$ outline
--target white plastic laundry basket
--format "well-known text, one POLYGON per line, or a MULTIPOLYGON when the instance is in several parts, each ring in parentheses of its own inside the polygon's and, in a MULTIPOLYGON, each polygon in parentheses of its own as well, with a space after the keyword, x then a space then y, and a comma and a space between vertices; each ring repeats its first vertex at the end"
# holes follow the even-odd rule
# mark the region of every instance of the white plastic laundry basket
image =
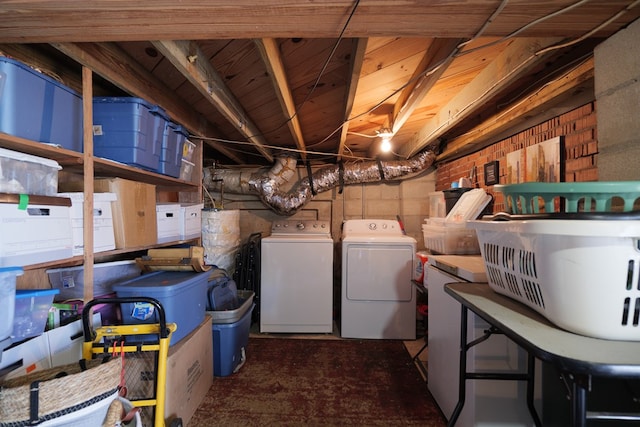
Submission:
POLYGON ((476 230, 487 272, 489 286, 495 291, 519 301, 536 310, 558 326, 572 332, 596 338, 633 341, 640 341, 640 220, 570 220, 542 219, 538 220, 493 221, 469 221, 468 226, 476 230))

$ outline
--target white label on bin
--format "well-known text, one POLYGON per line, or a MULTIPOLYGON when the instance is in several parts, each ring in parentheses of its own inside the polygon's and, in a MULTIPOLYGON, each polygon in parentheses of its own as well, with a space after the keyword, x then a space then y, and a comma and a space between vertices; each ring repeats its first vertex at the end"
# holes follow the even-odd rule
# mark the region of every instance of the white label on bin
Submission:
POLYGON ((153 316, 155 307, 149 303, 138 302, 134 304, 131 315, 132 318, 143 321, 148 319, 153 316))
POLYGON ((93 135, 96 136, 102 136, 103 134, 102 125, 93 125, 93 135))

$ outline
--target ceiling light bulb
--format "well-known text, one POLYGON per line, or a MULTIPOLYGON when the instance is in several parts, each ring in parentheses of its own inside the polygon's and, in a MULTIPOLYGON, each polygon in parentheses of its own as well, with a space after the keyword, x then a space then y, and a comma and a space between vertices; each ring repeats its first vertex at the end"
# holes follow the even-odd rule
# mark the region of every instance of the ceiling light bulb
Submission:
POLYGON ((391 151, 391 144, 389 138, 383 138, 381 144, 380 148, 382 152, 387 153, 391 151))

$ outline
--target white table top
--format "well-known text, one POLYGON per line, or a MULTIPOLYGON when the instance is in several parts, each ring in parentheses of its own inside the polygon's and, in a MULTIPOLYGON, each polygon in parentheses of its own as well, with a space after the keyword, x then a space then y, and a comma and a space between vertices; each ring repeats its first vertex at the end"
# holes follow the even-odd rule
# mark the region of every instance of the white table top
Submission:
POLYGON ((445 285, 445 291, 462 304, 491 324, 499 329, 519 345, 532 352, 536 357, 554 364, 563 370, 576 374, 625 377, 629 378, 640 377, 640 342, 606 340, 587 337, 560 329, 538 313, 518 302, 495 292, 486 284, 476 283, 453 283, 445 285))

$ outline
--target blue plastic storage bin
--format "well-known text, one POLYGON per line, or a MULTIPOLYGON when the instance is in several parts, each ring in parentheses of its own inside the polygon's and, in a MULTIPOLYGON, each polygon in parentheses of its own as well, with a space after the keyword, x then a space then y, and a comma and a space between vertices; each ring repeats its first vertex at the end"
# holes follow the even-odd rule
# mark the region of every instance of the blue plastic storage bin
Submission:
POLYGON ((60 145, 64 148, 81 152, 83 147, 82 98, 78 93, 47 76, 18 61, 4 57, 0 57, 0 131, 15 136, 35 141, 60 145))
POLYGON ((94 155, 152 171, 158 171, 161 154, 161 149, 164 137, 166 118, 164 111, 159 107, 153 105, 142 99, 133 97, 95 97, 93 103, 94 155))
MULTIPOLYGON (((177 329, 171 336, 170 345, 174 345, 191 332, 204 321, 206 308, 206 295, 209 272, 196 273, 175 271, 161 271, 146 274, 113 286, 118 297, 130 297, 143 296, 158 299, 165 311, 167 323, 177 323, 177 329)), ((123 324, 160 323, 156 313, 152 309, 150 304, 142 303, 126 303, 121 305, 123 324)), ((157 340, 156 336, 148 336, 140 335, 128 337, 129 341, 157 340)))
POLYGON ((188 134, 187 130, 182 126, 167 120, 165 123, 165 129, 161 152, 160 161, 158 171, 159 173, 178 178, 180 175, 180 170, 182 162, 183 147, 188 134))
POLYGON ((231 323, 218 324, 214 323, 212 327, 214 376, 224 377, 232 374, 240 364, 244 362, 246 348, 248 344, 251 322, 251 317, 255 304, 253 304, 238 321, 231 323))
POLYGON ((50 309, 51 309, 55 295, 59 293, 59 289, 46 289, 42 290, 15 290, 15 300, 13 326, 11 337, 13 342, 18 342, 33 337, 38 336, 44 333, 50 309))

